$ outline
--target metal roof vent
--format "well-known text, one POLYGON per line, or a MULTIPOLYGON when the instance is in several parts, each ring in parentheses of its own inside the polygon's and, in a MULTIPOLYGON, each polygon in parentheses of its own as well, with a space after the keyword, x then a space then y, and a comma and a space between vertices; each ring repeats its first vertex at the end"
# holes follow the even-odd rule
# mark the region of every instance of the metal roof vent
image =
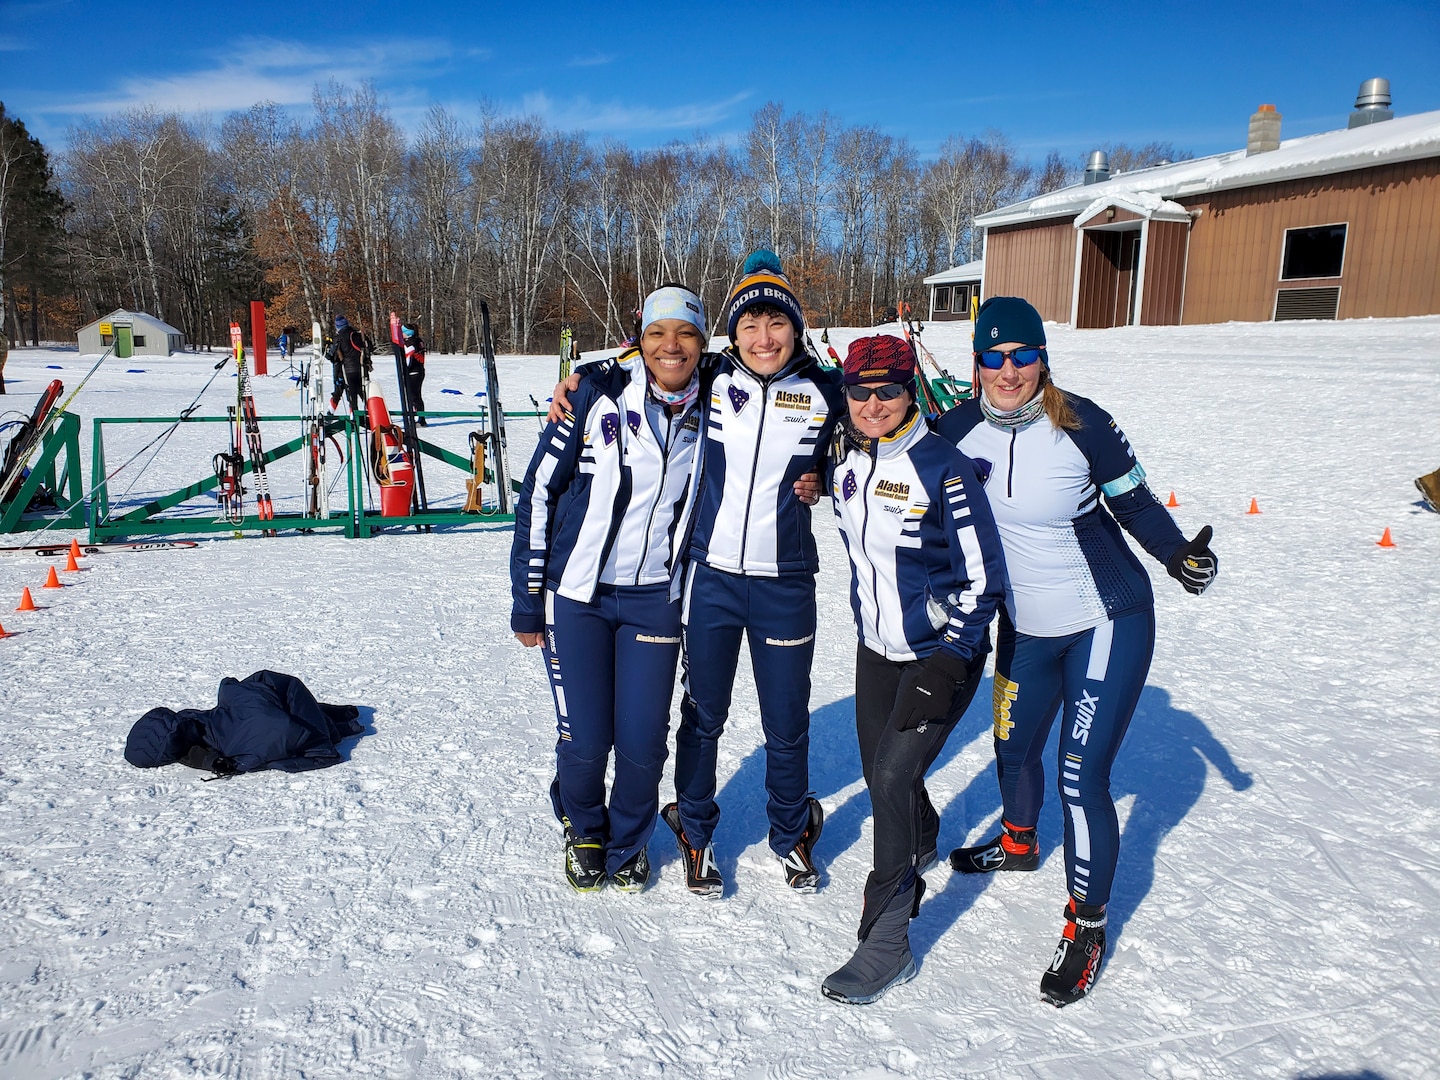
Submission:
POLYGON ((1390 84, 1387 78, 1371 78, 1362 83, 1356 98, 1354 110, 1350 115, 1348 127, 1353 128, 1368 124, 1392 119, 1394 114, 1391 108, 1390 84))
POLYGON ((1088 185, 1102 182, 1110 179, 1110 172, 1108 156, 1104 151, 1096 150, 1089 155, 1084 172, 1084 184, 1088 185))
POLYGON ((1262 104, 1250 118, 1247 142, 1247 156, 1278 149, 1280 145, 1280 135, 1282 115, 1277 112, 1274 104, 1262 104))

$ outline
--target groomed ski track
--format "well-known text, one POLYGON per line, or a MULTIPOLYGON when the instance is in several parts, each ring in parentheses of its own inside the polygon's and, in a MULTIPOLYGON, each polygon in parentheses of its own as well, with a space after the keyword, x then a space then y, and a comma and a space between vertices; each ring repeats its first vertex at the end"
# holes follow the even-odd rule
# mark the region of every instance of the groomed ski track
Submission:
MULTIPOLYGON (((540 659, 509 636, 508 530, 204 541, 195 549, 88 558, 62 591, 41 593, 42 559, 0 558, 0 706, 0 1075, 7 1077, 751 1077, 772 1080, 896 1077, 1410 1078, 1435 1074, 1440 1022, 1440 515, 1421 509, 1412 479, 1440 465, 1440 319, 1050 332, 1056 380, 1115 413, 1162 500, 1174 489, 1186 534, 1213 523, 1222 576, 1206 597, 1190 598, 1151 561, 1160 629, 1154 666, 1113 778, 1124 830, 1108 964, 1092 998, 1057 1012, 1036 991, 1062 923, 1061 822, 1052 792, 1040 824, 1041 870, 972 880, 938 867, 912 933, 921 973, 872 1007, 842 1007, 819 997, 819 980, 849 957, 869 855, 870 813, 854 745, 848 567, 827 504, 817 508, 821 621, 812 699, 812 782, 827 811, 818 895, 789 896, 765 841, 763 761, 753 683, 744 660, 720 760, 722 901, 687 896, 670 834, 661 826, 650 844, 658 881, 646 894, 575 896, 562 881, 559 830, 548 809, 554 717, 540 659), (207 784, 185 767, 135 771, 121 757, 128 727, 151 706, 211 708, 219 679, 269 667, 301 676, 322 700, 360 704, 371 733, 347 744, 349 761, 314 774, 261 773, 207 784), (22 584, 47 611, 14 613, 22 584), (1397 548, 1375 546, 1388 525, 1397 548)), ((985 681, 931 777, 944 850, 990 836, 998 817, 985 681)), ((92 416, 173 415, 193 397, 219 354, 107 362, 78 398, 88 482, 92 416)), ((120 507, 204 475, 225 425, 185 425, 120 507)), ((61 349, 12 351, 0 410, 28 409, 50 377, 76 378, 92 361, 61 349)), ((485 382, 476 356, 429 358, 431 407, 471 407, 485 382)), ((499 373, 512 409, 549 396, 556 360, 501 357, 499 373)), ((267 446, 298 428, 264 418, 299 411, 286 378, 253 380, 267 446)), ((277 511, 299 511, 304 493, 300 455, 269 469, 277 511)), ((924 339, 944 365, 965 374, 965 327, 928 323, 924 339)), ((424 433, 463 454, 470 423, 438 421, 424 433)), ((513 471, 526 465, 537 426, 510 422, 513 471)), ((198 413, 219 415, 234 393, 222 379, 198 413)), ((465 496, 460 472, 444 491, 430 475, 432 505, 465 496)), ((152 430, 117 437, 112 463, 124 460, 152 430)), ((861 331, 830 331, 839 351, 861 331)))

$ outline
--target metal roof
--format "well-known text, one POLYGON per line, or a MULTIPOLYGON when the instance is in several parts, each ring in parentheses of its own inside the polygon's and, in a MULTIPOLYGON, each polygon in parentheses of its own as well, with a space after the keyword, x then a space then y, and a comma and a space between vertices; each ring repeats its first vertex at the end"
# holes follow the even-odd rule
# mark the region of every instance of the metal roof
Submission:
POLYGON ((1326 132, 1282 141, 1277 150, 1248 155, 1244 149, 1123 173, 1107 181, 1088 185, 1078 184, 1006 206, 975 218, 976 226, 991 227, 1059 217, 1075 217, 1095 204, 1128 206, 1161 202, 1218 191, 1334 174, 1374 166, 1440 156, 1440 111, 1433 111, 1353 128, 1326 132))
POLYGON ((923 283, 927 285, 941 285, 955 283, 978 282, 982 279, 983 260, 975 260, 948 269, 923 279, 923 283))

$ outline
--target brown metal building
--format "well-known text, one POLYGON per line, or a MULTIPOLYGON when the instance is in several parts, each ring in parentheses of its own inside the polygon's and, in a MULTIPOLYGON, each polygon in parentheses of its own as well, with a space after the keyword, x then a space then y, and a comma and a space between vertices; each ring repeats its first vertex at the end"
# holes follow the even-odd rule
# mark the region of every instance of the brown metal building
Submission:
POLYGON ((1440 111, 1391 119, 1386 84, 1383 116, 1357 110, 1351 128, 1279 142, 1279 115, 1266 105, 1253 118, 1247 149, 1108 177, 1097 153, 1085 182, 976 217, 985 232, 983 295, 1020 295, 1032 301, 1045 319, 1085 327, 1440 314, 1440 111))

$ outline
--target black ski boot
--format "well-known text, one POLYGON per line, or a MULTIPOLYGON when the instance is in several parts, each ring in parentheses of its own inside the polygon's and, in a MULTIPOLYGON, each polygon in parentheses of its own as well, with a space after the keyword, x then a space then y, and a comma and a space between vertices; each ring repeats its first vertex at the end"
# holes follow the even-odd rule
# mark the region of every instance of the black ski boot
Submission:
POLYGON ((1031 871, 1039 866, 1039 848, 1036 828, 1019 829, 1002 819, 1002 834, 983 844, 975 847, 953 849, 949 857, 950 864, 955 871, 963 873, 988 873, 999 870, 1012 871, 1031 871))
POLYGON ((819 873, 813 861, 813 850, 823 828, 824 818, 823 806, 813 796, 808 801, 808 819, 806 828, 795 848, 786 856, 780 859, 787 885, 796 892, 813 893, 818 887, 819 873))
POLYGON ((565 866, 567 880, 577 892, 591 892, 599 890, 605 882, 605 868, 604 845, 600 839, 579 836, 567 823, 565 831, 565 866))
POLYGON ((1104 906, 1078 904, 1072 899, 1065 908, 1066 925, 1049 968, 1043 976, 1040 987, 1042 999, 1059 1008, 1079 1000, 1091 990, 1100 973, 1106 949, 1106 914, 1104 906))
POLYGON ((850 959, 843 967, 829 975, 822 984, 822 995, 832 1000, 853 1005, 874 1003, 891 988, 914 979, 917 971, 908 940, 908 925, 916 906, 917 891, 912 887, 894 896, 876 919, 850 959))
POLYGON ((715 863, 713 846, 707 843, 702 849, 693 848, 684 832, 679 815, 677 803, 672 802, 664 807, 661 812, 662 819, 675 834, 685 867, 687 888, 694 894, 707 898, 719 898, 723 893, 723 880, 715 863))
POLYGON ((646 848, 642 848, 630 858, 626 860, 616 872, 610 876, 611 885, 623 892, 630 893, 643 892, 649 883, 651 869, 646 848))

